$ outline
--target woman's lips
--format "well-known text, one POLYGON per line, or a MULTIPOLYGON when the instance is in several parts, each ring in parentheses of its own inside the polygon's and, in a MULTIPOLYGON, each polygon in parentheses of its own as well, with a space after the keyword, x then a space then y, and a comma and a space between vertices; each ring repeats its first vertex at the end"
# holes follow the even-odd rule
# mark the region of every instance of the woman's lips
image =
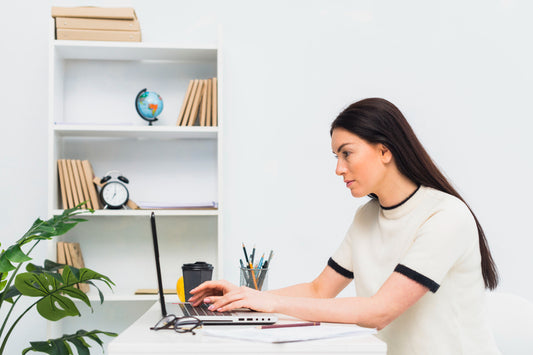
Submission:
POLYGON ((347 187, 351 187, 349 186, 356 180, 346 180, 345 182, 347 187))

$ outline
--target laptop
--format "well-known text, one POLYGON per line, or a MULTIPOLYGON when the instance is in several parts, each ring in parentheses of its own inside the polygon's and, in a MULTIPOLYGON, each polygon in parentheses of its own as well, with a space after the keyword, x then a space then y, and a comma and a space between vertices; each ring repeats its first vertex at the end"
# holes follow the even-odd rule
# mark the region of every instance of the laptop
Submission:
POLYGON ((242 309, 226 312, 213 312, 207 309, 209 305, 205 304, 195 307, 190 303, 165 303, 159 258, 159 252, 155 216, 153 211, 150 218, 154 249, 158 286, 158 291, 161 307, 162 317, 167 316, 167 308, 173 314, 178 317, 187 316, 194 316, 201 320, 204 325, 242 325, 273 324, 279 319, 275 314, 258 312, 247 309, 242 309))

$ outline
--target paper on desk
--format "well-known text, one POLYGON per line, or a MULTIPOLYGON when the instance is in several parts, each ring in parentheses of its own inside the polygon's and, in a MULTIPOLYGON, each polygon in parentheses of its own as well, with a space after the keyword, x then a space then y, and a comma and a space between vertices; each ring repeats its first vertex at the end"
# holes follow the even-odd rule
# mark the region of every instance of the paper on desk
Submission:
POLYGON ((229 329, 211 328, 207 327, 202 330, 202 334, 219 337, 223 337, 244 340, 273 343, 293 342, 338 337, 347 336, 375 334, 377 330, 370 328, 365 328, 354 325, 347 325, 343 326, 333 325, 322 325, 318 326, 295 327, 264 329, 260 329, 255 327, 251 328, 229 329))

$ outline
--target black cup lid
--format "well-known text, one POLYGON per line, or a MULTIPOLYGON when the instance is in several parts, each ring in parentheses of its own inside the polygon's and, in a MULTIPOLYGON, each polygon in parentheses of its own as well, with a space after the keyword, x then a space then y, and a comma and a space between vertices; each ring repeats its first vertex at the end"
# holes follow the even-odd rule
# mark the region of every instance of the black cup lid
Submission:
POLYGON ((198 261, 194 263, 187 263, 182 265, 182 270, 213 270, 213 266, 212 265, 202 261, 198 261))

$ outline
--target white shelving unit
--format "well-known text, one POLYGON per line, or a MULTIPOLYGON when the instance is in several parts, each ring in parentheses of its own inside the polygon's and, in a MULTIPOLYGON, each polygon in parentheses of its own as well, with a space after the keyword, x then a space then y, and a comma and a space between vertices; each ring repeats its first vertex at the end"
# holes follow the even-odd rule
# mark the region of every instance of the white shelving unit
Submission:
MULTIPOLYGON (((222 227, 223 204, 221 200, 222 174, 221 148, 222 144, 222 102, 218 99, 218 127, 176 127, 176 121, 189 81, 195 79, 218 77, 218 98, 222 97, 223 81, 221 70, 221 54, 218 48, 185 48, 169 44, 69 41, 51 40, 50 47, 48 191, 48 209, 50 216, 62 213, 57 170, 57 159, 86 159, 90 161, 97 176, 103 176, 110 170, 120 170, 129 180, 130 198, 134 201, 198 203, 216 201, 218 209, 194 209, 156 210, 164 288, 174 288, 183 263, 203 260, 215 265, 214 278, 223 277, 222 262, 222 227), (135 96, 144 88, 159 93, 164 101, 164 110, 152 127, 138 116, 134 106, 135 96)), ((156 277, 149 220, 150 210, 96 210, 94 214, 86 214, 88 221, 82 223, 60 239, 80 243, 86 267, 108 276, 117 284, 113 293, 102 286, 106 299, 104 303, 113 307, 138 312, 140 308, 146 308, 158 297, 133 295, 135 290, 141 288, 156 288, 156 277)), ((77 320, 67 319, 59 323, 50 323, 49 336, 58 336, 63 332, 85 328, 83 316, 77 320)), ((104 313, 99 329, 119 332, 128 325, 119 319, 107 319, 104 313)), ((56 260, 55 240, 49 244, 49 259, 56 260)), ((99 300, 96 291, 91 289, 89 296, 91 300, 99 300)))

